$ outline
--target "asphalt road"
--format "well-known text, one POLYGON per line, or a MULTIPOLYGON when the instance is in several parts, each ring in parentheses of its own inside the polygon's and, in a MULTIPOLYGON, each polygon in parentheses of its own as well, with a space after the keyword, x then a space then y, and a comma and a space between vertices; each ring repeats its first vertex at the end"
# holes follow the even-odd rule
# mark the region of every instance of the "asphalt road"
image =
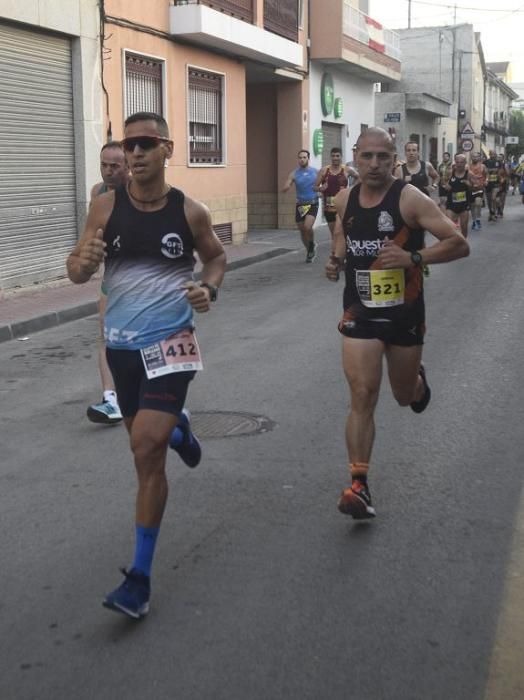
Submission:
POLYGON ((336 329, 343 287, 325 282, 322 268, 327 252, 325 233, 318 262, 305 266, 302 254, 291 253, 229 274, 213 312, 197 321, 206 367, 190 388, 189 407, 194 411, 239 411, 269 417, 276 425, 269 433, 204 441, 205 457, 194 472, 169 455, 170 495, 154 566, 152 611, 140 624, 105 610, 100 601, 121 579, 117 566, 130 564, 133 546, 134 475, 124 429, 95 426, 85 420, 85 406, 99 398, 95 362, 96 318, 90 318, 0 345, 0 572, 0 697, 4 700, 164 699, 197 700, 518 700, 524 696, 521 656, 524 628, 514 623, 523 608, 521 550, 524 527, 520 502, 523 478, 523 403, 524 271, 522 260, 524 209, 514 197, 503 221, 471 235, 472 257, 446 266, 434 266, 426 285, 428 328, 425 358, 434 400, 420 417, 396 405, 385 381, 376 417, 377 439, 369 479, 378 516, 372 523, 356 524, 336 511, 336 500, 347 479, 344 428, 348 395, 340 364, 340 339, 336 329))

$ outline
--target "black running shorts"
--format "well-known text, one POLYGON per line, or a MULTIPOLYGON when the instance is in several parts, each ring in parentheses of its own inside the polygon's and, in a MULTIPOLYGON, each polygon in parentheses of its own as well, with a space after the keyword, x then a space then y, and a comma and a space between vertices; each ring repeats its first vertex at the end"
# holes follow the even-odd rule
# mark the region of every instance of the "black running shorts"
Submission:
POLYGON ((298 203, 296 206, 295 219, 296 223, 304 222, 307 216, 311 216, 316 219, 319 207, 318 200, 317 202, 307 203, 298 203))
POLYGON ((343 318, 340 322, 338 328, 339 332, 346 337, 360 339, 379 339, 387 345, 393 345, 407 347, 420 345, 424 345, 425 325, 423 322, 410 326, 389 321, 373 321, 364 319, 350 320, 343 318))
POLYGON ((189 384, 194 377, 195 371, 171 373, 152 379, 148 379, 143 362, 140 350, 117 350, 106 347, 106 356, 114 381, 119 404, 122 415, 126 418, 133 417, 141 409, 155 410, 170 414, 179 415, 184 406, 189 384))

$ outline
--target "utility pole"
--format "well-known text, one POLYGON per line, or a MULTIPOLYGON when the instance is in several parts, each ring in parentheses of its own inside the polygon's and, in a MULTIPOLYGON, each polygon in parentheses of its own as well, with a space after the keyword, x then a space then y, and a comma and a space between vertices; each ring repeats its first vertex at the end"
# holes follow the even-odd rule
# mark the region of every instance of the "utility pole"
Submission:
POLYGON ((412 0, 408 0, 408 28, 411 28, 411 10, 412 0))
POLYGON ((457 21, 457 6, 455 3, 454 8, 454 25, 456 25, 457 21))

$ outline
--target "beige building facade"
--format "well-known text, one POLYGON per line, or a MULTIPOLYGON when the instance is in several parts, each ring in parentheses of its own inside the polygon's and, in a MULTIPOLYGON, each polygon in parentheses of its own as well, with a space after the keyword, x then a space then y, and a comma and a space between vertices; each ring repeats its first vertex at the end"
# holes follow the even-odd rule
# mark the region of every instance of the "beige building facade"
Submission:
POLYGON ((298 3, 293 0, 219 0, 211 2, 188 2, 155 0, 145 4, 139 0, 106 0, 103 81, 107 94, 106 126, 111 122, 111 132, 106 135, 118 140, 122 135, 122 123, 134 111, 160 111, 168 121, 175 146, 174 155, 168 165, 167 179, 191 196, 202 200, 210 209, 215 229, 224 242, 240 243, 246 239, 248 226, 270 228, 283 225, 278 208, 278 187, 290 160, 303 144, 302 111, 307 99, 305 33, 300 27, 308 18, 299 17, 298 3))
POLYGON ((138 111, 160 112, 169 123, 175 154, 167 164, 167 181, 208 205, 217 234, 226 243, 243 243, 249 229, 294 228, 294 194, 280 191, 290 171, 296 167, 298 150, 305 148, 312 152, 312 164, 319 167, 327 156, 318 148, 323 140, 340 139, 346 159, 359 133, 373 121, 373 85, 375 81, 399 79, 400 69, 399 38, 366 15, 367 3, 350 0, 153 0, 69 0, 67 13, 62 0, 0 1, 0 54, 5 68, 0 76, 0 145, 4 157, 0 170, 0 287, 7 288, 65 276, 65 259, 83 229, 91 186, 99 179, 99 151, 105 142, 122 138, 125 118, 138 111), (331 80, 334 102, 328 111, 322 101, 328 76, 331 80), (337 21, 323 22, 326 11, 337 21))

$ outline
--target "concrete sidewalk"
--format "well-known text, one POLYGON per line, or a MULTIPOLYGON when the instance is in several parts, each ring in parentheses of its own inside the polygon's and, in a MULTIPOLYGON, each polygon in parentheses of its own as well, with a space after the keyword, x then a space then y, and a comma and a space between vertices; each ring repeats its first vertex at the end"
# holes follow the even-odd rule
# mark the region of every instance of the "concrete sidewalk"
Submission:
MULTIPOLYGON (((97 302, 100 290, 100 275, 83 285, 74 285, 66 279, 48 283, 36 284, 30 287, 13 290, 6 290, 0 298, 0 342, 23 337, 41 330, 97 313, 97 302)), ((226 250, 228 263, 227 270, 233 270, 300 249, 301 246, 298 231, 282 230, 261 230, 250 232, 247 243, 240 245, 227 245, 226 250)), ((200 266, 196 267, 196 276, 198 280, 200 266)))

